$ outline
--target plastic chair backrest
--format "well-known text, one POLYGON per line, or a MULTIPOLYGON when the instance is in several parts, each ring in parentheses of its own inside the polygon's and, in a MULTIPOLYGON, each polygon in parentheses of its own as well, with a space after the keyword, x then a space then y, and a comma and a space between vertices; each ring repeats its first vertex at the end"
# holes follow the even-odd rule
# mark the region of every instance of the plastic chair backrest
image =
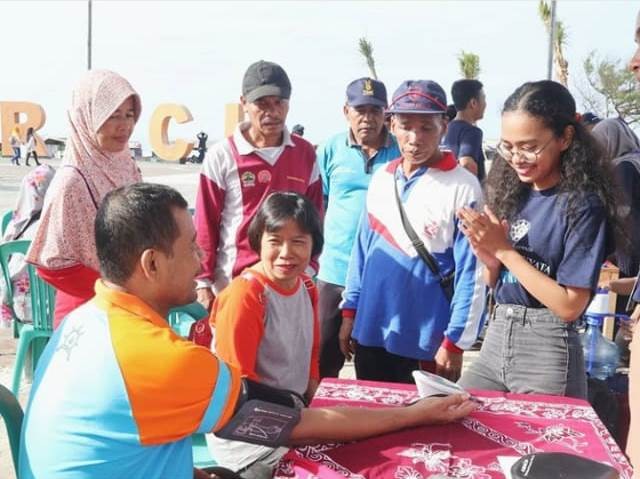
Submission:
POLYGON ((16 477, 18 477, 18 466, 20 443, 20 437, 23 418, 23 411, 16 397, 4 386, 0 384, 0 414, 4 420, 8 435, 15 472, 16 477))
POLYGON ((4 236, 5 231, 13 216, 13 211, 9 210, 2 215, 0 226, 0 237, 4 236))
POLYGON ((56 290, 37 275, 35 267, 29 264, 28 269, 30 284, 30 289, 32 310, 33 324, 34 330, 49 331, 53 331, 53 319, 54 315, 56 290))
POLYGON ((14 320, 18 320, 18 319, 13 309, 13 286, 10 275, 9 268, 9 262, 11 254, 19 253, 26 254, 31 242, 28 240, 19 240, 15 241, 11 241, 0 244, 0 269, 1 269, 7 292, 8 305, 11 311, 12 316, 14 320))
POLYGON ((172 329, 182 336, 186 336, 188 333, 188 328, 192 322, 194 322, 208 315, 207 310, 197 301, 190 304, 171 309, 167 318, 167 320, 172 329), (189 324, 182 325, 186 314, 189 324))

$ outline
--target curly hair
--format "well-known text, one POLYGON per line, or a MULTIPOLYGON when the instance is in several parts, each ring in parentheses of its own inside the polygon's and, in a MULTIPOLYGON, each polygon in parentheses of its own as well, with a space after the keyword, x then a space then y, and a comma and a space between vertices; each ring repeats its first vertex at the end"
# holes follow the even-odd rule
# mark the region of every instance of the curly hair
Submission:
MULTIPOLYGON (((610 234, 614 234, 616 238, 629 239, 616 210, 617 201, 611 167, 598 143, 577 119, 575 101, 569 91, 563 86, 556 82, 546 80, 534 82, 528 82, 519 87, 506 99, 502 113, 520 111, 538 119, 558 137, 564 134, 567 127, 573 127, 574 133, 570 146, 560 154, 560 180, 558 184, 558 193, 567 193, 566 214, 570 225, 576 218, 577 210, 583 203, 585 195, 594 194, 599 198, 606 212, 610 234)), ((488 176, 485 186, 488 205, 498 217, 510 220, 519 212, 532 186, 519 180, 515 170, 498 154, 488 176)))

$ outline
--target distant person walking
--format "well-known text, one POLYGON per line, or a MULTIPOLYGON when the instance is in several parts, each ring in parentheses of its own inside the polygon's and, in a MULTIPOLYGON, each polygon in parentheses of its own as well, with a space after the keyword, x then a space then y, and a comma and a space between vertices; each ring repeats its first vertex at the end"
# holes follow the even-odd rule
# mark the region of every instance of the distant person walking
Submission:
POLYGON ((37 166, 41 165, 40 164, 36 150, 36 139, 34 133, 34 129, 30 126, 27 131, 25 147, 25 164, 29 167, 29 159, 31 155, 32 155, 37 166))
POLYGON ((140 98, 128 81, 116 73, 105 70, 94 70, 87 73, 73 93, 71 107, 68 113, 70 125, 69 139, 62 163, 47 195, 39 227, 27 256, 27 261, 37 266, 39 275, 57 289, 54 327, 58 326, 66 314, 95 296, 94 285, 99 276, 99 268, 94 235, 94 220, 99 204, 107 193, 118 187, 141 181, 140 171, 131 157, 127 144, 141 111, 140 98))
POLYGON ((20 164, 19 162, 21 154, 20 145, 21 147, 20 132, 20 128, 16 125, 13 129, 10 136, 10 144, 13 150, 13 155, 11 159, 11 163, 19 166, 20 164))
POLYGON ((452 87, 452 95, 455 107, 457 111, 455 118, 449 123, 446 135, 443 141, 453 152, 461 166, 472 172, 481 182, 485 176, 485 159, 482 146, 483 134, 482 130, 475 125, 483 117, 486 107, 486 99, 482 84, 479 80, 467 79, 455 81, 452 87))

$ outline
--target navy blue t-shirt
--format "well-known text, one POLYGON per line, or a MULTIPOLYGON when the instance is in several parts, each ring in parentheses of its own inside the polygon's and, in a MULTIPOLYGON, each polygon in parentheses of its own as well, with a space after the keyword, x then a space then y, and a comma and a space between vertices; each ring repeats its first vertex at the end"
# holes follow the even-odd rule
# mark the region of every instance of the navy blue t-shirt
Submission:
MULTIPOLYGON (((596 290, 600 270, 606 256, 607 238, 607 224, 605 208, 600 200, 595 194, 585 195, 579 201, 579 205, 571 220, 567 216, 567 193, 557 193, 557 187, 542 191, 531 190, 522 209, 510 222, 509 237, 516 250, 541 272, 557 281, 561 285, 596 290)), ((507 269, 503 268, 496 286, 496 301, 500 304, 515 304, 537 308, 546 307, 527 292, 517 280, 507 269)))
POLYGON ((482 147, 483 133, 481 129, 463 120, 453 120, 449 125, 443 143, 452 150, 457 159, 465 156, 472 157, 478 166, 478 180, 483 180, 485 176, 485 159, 482 147))

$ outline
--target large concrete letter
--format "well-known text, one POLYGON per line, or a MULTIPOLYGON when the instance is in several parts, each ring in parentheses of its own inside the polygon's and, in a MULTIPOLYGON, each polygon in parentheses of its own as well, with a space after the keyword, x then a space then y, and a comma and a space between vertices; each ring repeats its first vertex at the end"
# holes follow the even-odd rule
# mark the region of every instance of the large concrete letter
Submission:
POLYGON ((241 104, 235 103, 225 104, 225 137, 231 136, 237 124, 243 121, 244 117, 244 112, 241 104))
MULTIPOLYGON (((21 141, 25 141, 27 128, 31 127, 36 131, 40 129, 44 124, 46 119, 45 111, 39 104, 28 102, 0 102, 2 137, 2 155, 10 157, 13 153, 10 143, 10 135, 15 125, 19 125, 21 141), (26 115, 26 121, 20 124, 20 113, 26 115)), ((48 152, 42 139, 35 133, 36 143, 36 151, 39 156, 48 156, 48 152)))
POLYGON ((188 156, 193 149, 194 143, 179 139, 172 143, 168 140, 168 130, 171 119, 173 119, 180 124, 192 121, 192 116, 188 108, 182 105, 168 103, 159 105, 155 110, 151 118, 150 123, 149 136, 152 149, 158 157, 170 161, 177 161, 188 156))

